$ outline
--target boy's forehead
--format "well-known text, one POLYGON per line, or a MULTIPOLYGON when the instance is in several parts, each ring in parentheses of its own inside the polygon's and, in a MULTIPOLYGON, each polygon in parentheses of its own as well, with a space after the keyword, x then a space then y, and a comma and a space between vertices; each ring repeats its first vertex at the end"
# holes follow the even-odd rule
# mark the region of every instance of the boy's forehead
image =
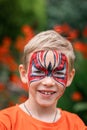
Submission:
POLYGON ((61 58, 61 54, 63 54, 65 58, 66 59, 67 59, 66 55, 57 50, 40 50, 42 51, 37 51, 32 53, 30 60, 33 61, 31 60, 36 59, 40 61, 42 65, 43 64, 45 63, 46 66, 50 65, 48 64, 51 63, 53 67, 54 63, 55 64, 59 65, 57 64, 60 62, 61 58))
MULTIPOLYGON (((44 62, 46 67, 49 65, 50 62, 52 66, 53 65, 55 61, 56 57, 54 57, 54 51, 43 51, 45 52, 42 51, 38 53, 37 52, 38 58, 40 61, 40 63, 41 61, 44 66, 44 62)), ((58 54, 59 53, 55 54, 58 55, 58 54)))

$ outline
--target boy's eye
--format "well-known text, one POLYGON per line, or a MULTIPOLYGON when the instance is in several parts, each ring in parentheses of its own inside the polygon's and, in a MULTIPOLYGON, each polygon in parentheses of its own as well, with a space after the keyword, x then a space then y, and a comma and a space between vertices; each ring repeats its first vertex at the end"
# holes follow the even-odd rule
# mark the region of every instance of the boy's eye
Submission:
POLYGON ((37 76, 43 76, 44 75, 44 71, 41 70, 33 66, 32 69, 32 74, 30 75, 37 76))
POLYGON ((62 75, 65 73, 58 71, 54 74, 62 75))
POLYGON ((44 72, 40 70, 36 70, 32 72, 32 75, 35 76, 44 76, 44 72))
POLYGON ((43 73, 43 72, 39 70, 36 70, 32 73, 39 73, 37 74, 43 73))
POLYGON ((53 75, 58 78, 64 78, 65 74, 64 72, 60 71, 56 71, 56 73, 55 71, 53 75))

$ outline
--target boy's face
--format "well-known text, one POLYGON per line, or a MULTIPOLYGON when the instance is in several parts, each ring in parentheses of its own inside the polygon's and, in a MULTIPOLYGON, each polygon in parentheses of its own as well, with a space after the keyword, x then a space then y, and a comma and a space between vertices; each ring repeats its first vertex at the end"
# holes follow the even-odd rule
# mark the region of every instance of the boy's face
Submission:
POLYGON ((47 105, 55 103, 63 94, 66 87, 68 76, 68 62, 67 58, 64 54, 57 51, 58 50, 54 50, 52 51, 42 51, 34 52, 31 57, 30 60, 28 70, 28 75, 29 91, 29 97, 31 97, 37 102, 40 104, 45 105, 47 105))

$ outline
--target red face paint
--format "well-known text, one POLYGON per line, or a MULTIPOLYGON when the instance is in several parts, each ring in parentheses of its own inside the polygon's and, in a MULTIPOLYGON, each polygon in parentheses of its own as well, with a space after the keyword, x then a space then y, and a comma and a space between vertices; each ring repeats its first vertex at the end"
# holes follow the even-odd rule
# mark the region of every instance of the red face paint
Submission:
POLYGON ((50 51, 51 53, 52 58, 50 58, 50 54, 49 51, 42 51, 34 52, 31 57, 28 71, 28 78, 30 83, 33 82, 39 81, 40 80, 46 77, 47 76, 53 77, 56 81, 64 86, 66 85, 67 81, 68 65, 67 57, 62 53, 61 53, 56 50, 52 50, 54 51, 50 51))

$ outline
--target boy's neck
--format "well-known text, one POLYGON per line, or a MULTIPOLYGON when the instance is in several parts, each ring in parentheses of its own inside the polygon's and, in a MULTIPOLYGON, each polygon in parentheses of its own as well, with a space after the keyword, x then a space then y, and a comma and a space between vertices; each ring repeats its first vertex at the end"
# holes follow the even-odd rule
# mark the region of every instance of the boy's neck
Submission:
POLYGON ((60 113, 58 109, 56 107, 56 103, 54 106, 50 107, 45 107, 37 106, 37 105, 33 103, 32 105, 32 102, 29 100, 27 100, 23 105, 24 108, 23 108, 25 112, 28 112, 26 113, 33 117, 39 120, 52 123, 53 122, 57 121, 60 117, 60 113))
POLYGON ((48 107, 49 106, 43 106, 39 105, 34 102, 30 100, 28 100, 24 103, 26 104, 30 111, 34 112, 34 113, 39 115, 52 113, 56 111, 56 104, 53 105, 48 107))

